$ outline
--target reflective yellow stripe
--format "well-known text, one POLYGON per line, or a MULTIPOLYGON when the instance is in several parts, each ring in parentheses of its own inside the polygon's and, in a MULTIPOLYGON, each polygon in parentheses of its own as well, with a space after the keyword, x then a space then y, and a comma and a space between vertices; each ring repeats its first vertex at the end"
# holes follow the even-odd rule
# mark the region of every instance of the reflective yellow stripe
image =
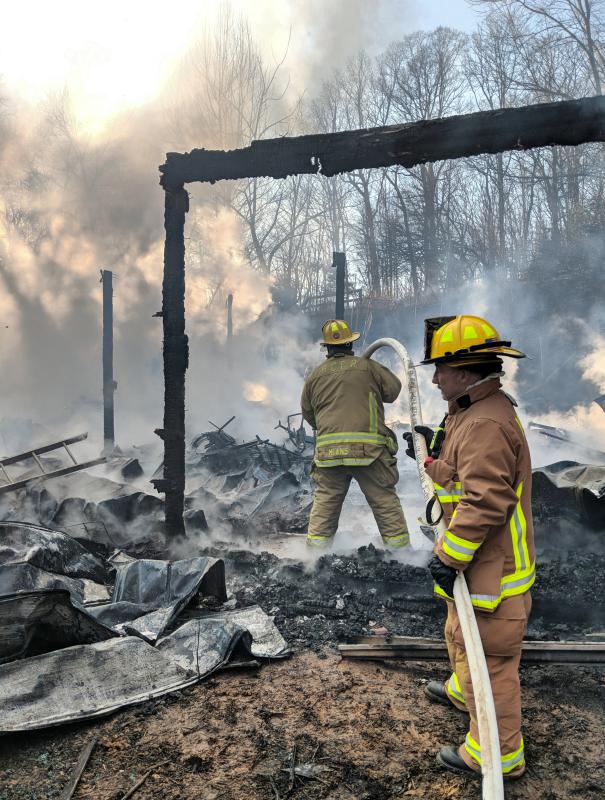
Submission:
POLYGON ((447 693, 454 697, 457 701, 465 704, 465 701, 461 691, 461 689, 458 678, 455 672, 453 672, 449 680, 446 684, 446 689, 447 693))
POLYGON ((442 546, 444 552, 453 559, 457 561, 467 563, 472 561, 473 555, 459 553, 450 546, 447 541, 444 540, 442 546))
MULTIPOLYGON (((524 756, 524 743, 522 738, 521 743, 519 748, 513 752, 501 755, 501 768, 503 773, 507 774, 517 767, 523 765, 525 761, 524 756)), ((467 733, 464 745, 466 751, 480 766, 482 762, 480 745, 471 735, 467 733)))
POLYGON ((445 599, 449 600, 453 600, 453 597, 449 596, 439 585, 435 583, 434 586, 434 590, 433 588, 434 594, 435 594, 445 599))
POLYGON ((331 324, 331 329, 333 333, 338 333, 339 331, 339 327, 336 321, 331 324))
POLYGON ((366 443, 371 444, 386 445, 387 441, 387 437, 373 432, 337 432, 339 433, 324 434, 317 437, 316 442, 317 447, 335 444, 358 443, 366 443))
POLYGON ((407 546, 409 543, 409 533, 400 533, 402 534, 391 535, 393 536, 386 535, 382 535, 383 542, 387 545, 392 548, 398 548, 407 546))
POLYGON ((527 544, 527 523, 522 508, 521 500, 523 489, 523 482, 520 482, 516 492, 519 499, 509 522, 516 569, 518 571, 526 570, 530 564, 529 554, 527 544))
POLYGON ((515 420, 519 427, 524 436, 525 434, 525 432, 521 421, 517 414, 515 417, 515 420))
POLYGON ((376 397, 373 391, 369 391, 369 413, 370 425, 369 423, 370 432, 377 433, 378 429, 378 405, 376 397))
POLYGON ((324 547, 328 547, 331 543, 332 537, 308 534, 306 540, 307 545, 309 546, 321 548, 324 547))
POLYGON ((437 437, 439 432, 443 431, 445 429, 442 427, 437 427, 434 431, 429 448, 430 449, 432 450, 435 446, 437 437))

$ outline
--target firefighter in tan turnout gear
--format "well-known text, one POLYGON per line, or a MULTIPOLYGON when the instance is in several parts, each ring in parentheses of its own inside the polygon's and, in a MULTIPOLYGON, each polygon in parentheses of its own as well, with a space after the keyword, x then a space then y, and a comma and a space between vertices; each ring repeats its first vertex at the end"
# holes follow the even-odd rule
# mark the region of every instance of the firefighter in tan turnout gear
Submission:
POLYGON ((445 685, 431 681, 425 690, 430 699, 454 706, 469 713, 469 730, 462 746, 442 748, 437 758, 442 767, 462 772, 481 773, 481 751, 471 679, 458 617, 452 600, 454 580, 459 569, 464 571, 484 648, 496 707, 504 778, 520 777, 526 769, 522 734, 519 672, 522 641, 531 607, 530 589, 535 579, 535 554, 531 506, 531 465, 528 445, 513 401, 500 388, 502 357, 523 358, 523 353, 511 347, 488 321, 471 315, 430 319, 425 322, 425 364, 435 364, 434 382, 449 405, 443 432, 432 439, 442 439, 440 452, 429 452, 426 468, 444 510, 448 529, 438 538, 429 567, 435 581, 435 593, 446 600, 448 609, 445 635, 453 673, 445 685))
POLYGON ((316 447, 312 472, 315 494, 308 530, 307 543, 317 548, 330 545, 337 530, 342 505, 352 479, 356 480, 371 508, 384 543, 389 549, 407 546, 409 538, 405 517, 395 488, 399 477, 395 455, 397 448, 395 436, 385 425, 383 403, 393 403, 402 389, 399 379, 385 367, 370 359, 355 357, 351 344, 360 337, 342 320, 329 320, 324 324, 322 345, 327 349, 327 360, 314 370, 305 383, 301 399, 302 415, 316 432, 316 447))

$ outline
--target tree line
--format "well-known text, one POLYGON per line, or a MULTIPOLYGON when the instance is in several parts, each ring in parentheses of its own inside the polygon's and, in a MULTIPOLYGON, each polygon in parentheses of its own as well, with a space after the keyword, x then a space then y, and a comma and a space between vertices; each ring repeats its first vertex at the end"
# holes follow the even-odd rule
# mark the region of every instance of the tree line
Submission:
MULTIPOLYGON (((245 254, 255 268, 273 277, 276 286, 303 308, 333 288, 332 250, 347 253, 349 283, 375 302, 412 304, 490 276, 549 287, 564 279, 581 292, 599 275, 601 247, 605 241, 603 145, 586 145, 575 148, 553 147, 524 153, 512 152, 418 166, 360 170, 327 179, 314 176, 295 176, 285 180, 253 179, 219 187, 220 202, 228 203, 245 226, 245 254)), ((189 54, 183 73, 188 90, 171 114, 181 139, 200 141, 200 131, 204 131, 204 146, 227 148, 244 146, 252 140, 272 136, 366 128, 472 112, 601 94, 605 69, 605 10, 602 2, 587 0, 476 0, 479 24, 471 35, 446 27, 406 35, 373 58, 363 51, 326 77, 316 96, 291 99, 283 62, 268 65, 247 24, 224 7, 218 23, 189 54)))

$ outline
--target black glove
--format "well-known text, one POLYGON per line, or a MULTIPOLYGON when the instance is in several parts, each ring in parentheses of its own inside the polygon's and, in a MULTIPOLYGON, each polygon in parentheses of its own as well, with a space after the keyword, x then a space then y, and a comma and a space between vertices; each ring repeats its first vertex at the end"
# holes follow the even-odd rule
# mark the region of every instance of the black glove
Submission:
MULTIPOLYGON (((426 426, 418 425, 420 426, 415 426, 414 430, 418 433, 424 436, 427 446, 427 451, 429 451, 432 440, 433 439, 434 431, 426 426)), ((402 438, 406 441, 407 447, 405 452, 409 457, 415 460, 415 451, 413 441, 413 436, 412 432, 407 432, 402 434, 402 438)))
POLYGON ((454 584, 458 571, 442 562, 435 554, 429 561, 427 566, 434 580, 449 597, 453 597, 453 590, 454 584))

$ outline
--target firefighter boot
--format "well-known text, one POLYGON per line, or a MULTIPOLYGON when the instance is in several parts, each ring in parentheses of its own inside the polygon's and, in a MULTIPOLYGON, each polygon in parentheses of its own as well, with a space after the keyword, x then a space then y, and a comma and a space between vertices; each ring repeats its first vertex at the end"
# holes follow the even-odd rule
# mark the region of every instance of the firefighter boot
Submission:
POLYGON ((440 681, 429 681, 425 687, 425 693, 429 700, 451 707, 453 705, 450 701, 444 686, 440 681))
POLYGON ((437 764, 445 769, 472 777, 481 777, 481 772, 475 770, 464 761, 459 754, 456 747, 442 747, 436 758, 437 764))

